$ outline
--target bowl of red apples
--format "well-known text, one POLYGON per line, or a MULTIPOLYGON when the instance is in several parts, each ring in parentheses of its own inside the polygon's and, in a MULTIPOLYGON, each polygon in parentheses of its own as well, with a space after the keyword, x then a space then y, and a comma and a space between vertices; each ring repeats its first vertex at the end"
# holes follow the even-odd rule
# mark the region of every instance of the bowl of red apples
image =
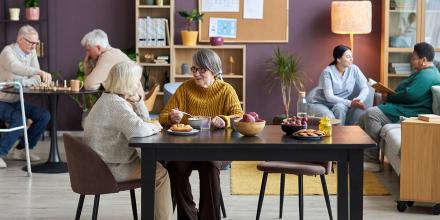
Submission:
POLYGON ((233 128, 240 133, 245 136, 254 136, 261 132, 264 129, 266 121, 259 118, 258 114, 255 112, 251 112, 244 114, 242 118, 233 122, 233 128))
POLYGON ((283 121, 281 124, 281 129, 287 134, 285 135, 290 135, 299 130, 303 129, 307 129, 307 117, 302 117, 294 116, 289 118, 283 119, 283 121))

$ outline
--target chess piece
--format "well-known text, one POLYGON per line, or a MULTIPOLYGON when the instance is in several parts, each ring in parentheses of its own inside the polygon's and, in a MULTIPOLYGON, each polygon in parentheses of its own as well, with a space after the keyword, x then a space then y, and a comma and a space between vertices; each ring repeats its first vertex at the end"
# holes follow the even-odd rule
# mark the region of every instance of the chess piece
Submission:
POLYGON ((234 58, 232 57, 234 56, 230 56, 229 59, 230 68, 229 75, 233 75, 236 73, 233 73, 233 65, 235 62, 234 58))

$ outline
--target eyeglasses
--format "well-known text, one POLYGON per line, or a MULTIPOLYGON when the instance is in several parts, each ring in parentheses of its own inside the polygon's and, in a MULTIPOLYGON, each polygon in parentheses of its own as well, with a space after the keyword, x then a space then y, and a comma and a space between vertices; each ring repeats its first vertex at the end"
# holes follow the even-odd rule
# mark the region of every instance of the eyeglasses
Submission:
POLYGON ((204 74, 207 70, 207 69, 202 67, 198 68, 194 66, 193 66, 190 68, 193 74, 197 73, 198 72, 200 74, 204 74))
POLYGON ((39 42, 34 42, 29 40, 24 37, 22 38, 28 43, 33 46, 35 46, 39 44, 39 42))

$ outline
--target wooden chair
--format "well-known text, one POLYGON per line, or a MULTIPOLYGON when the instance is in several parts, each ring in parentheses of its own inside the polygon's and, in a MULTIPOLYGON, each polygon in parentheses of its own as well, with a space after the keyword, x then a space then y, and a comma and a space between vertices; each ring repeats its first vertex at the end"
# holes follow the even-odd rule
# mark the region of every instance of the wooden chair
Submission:
POLYGON ((131 181, 121 182, 117 182, 108 167, 95 151, 81 141, 68 134, 63 134, 66 155, 72 190, 76 193, 80 194, 75 220, 79 220, 84 202, 85 195, 94 195, 94 201, 92 219, 95 220, 97 219, 100 195, 102 194, 117 193, 121 191, 130 190, 132 209, 134 219, 137 220, 137 209, 135 195, 135 189, 141 187, 140 179, 131 181))
POLYGON ((147 109, 150 113, 153 110, 155 101, 157 97, 158 93, 160 89, 160 85, 156 83, 155 83, 151 88, 149 92, 145 95, 144 102, 147 109))
POLYGON ((320 176, 325 199, 328 212, 330 219, 331 220, 333 219, 331 209, 329 197, 325 177, 325 175, 331 172, 332 166, 332 162, 315 163, 303 162, 294 162, 272 161, 268 161, 264 162, 257 163, 257 169, 264 172, 263 175, 259 198, 256 219, 258 220, 260 217, 261 209, 264 197, 265 190, 268 173, 281 173, 280 190, 280 201, 279 218, 282 218, 283 205, 284 197, 285 174, 293 174, 298 176, 298 188, 299 208, 299 212, 300 220, 303 220, 303 214, 304 210, 303 205, 303 175, 314 176, 318 175, 320 176))

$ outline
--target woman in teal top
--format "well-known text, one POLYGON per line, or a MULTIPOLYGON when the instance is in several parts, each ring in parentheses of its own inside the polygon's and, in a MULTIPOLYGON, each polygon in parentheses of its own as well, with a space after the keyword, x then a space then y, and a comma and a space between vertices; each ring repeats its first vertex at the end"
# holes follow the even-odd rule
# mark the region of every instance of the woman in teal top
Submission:
MULTIPOLYGON (((414 45, 414 50, 411 55, 411 65, 415 71, 410 77, 402 81, 398 86, 395 94, 382 94, 383 98, 385 102, 375 107, 368 109, 364 115, 360 119, 359 124, 370 137, 378 143, 380 140, 380 132, 383 126, 390 123, 398 123, 400 116, 409 117, 413 117, 419 114, 428 114, 432 113, 432 98, 431 87, 435 85, 440 85, 440 74, 438 70, 433 64, 434 56, 435 54, 434 49, 430 44, 423 42, 414 45)), ((378 161, 378 152, 376 148, 375 152, 371 152, 371 150, 365 152, 366 160, 373 160, 378 161)))

